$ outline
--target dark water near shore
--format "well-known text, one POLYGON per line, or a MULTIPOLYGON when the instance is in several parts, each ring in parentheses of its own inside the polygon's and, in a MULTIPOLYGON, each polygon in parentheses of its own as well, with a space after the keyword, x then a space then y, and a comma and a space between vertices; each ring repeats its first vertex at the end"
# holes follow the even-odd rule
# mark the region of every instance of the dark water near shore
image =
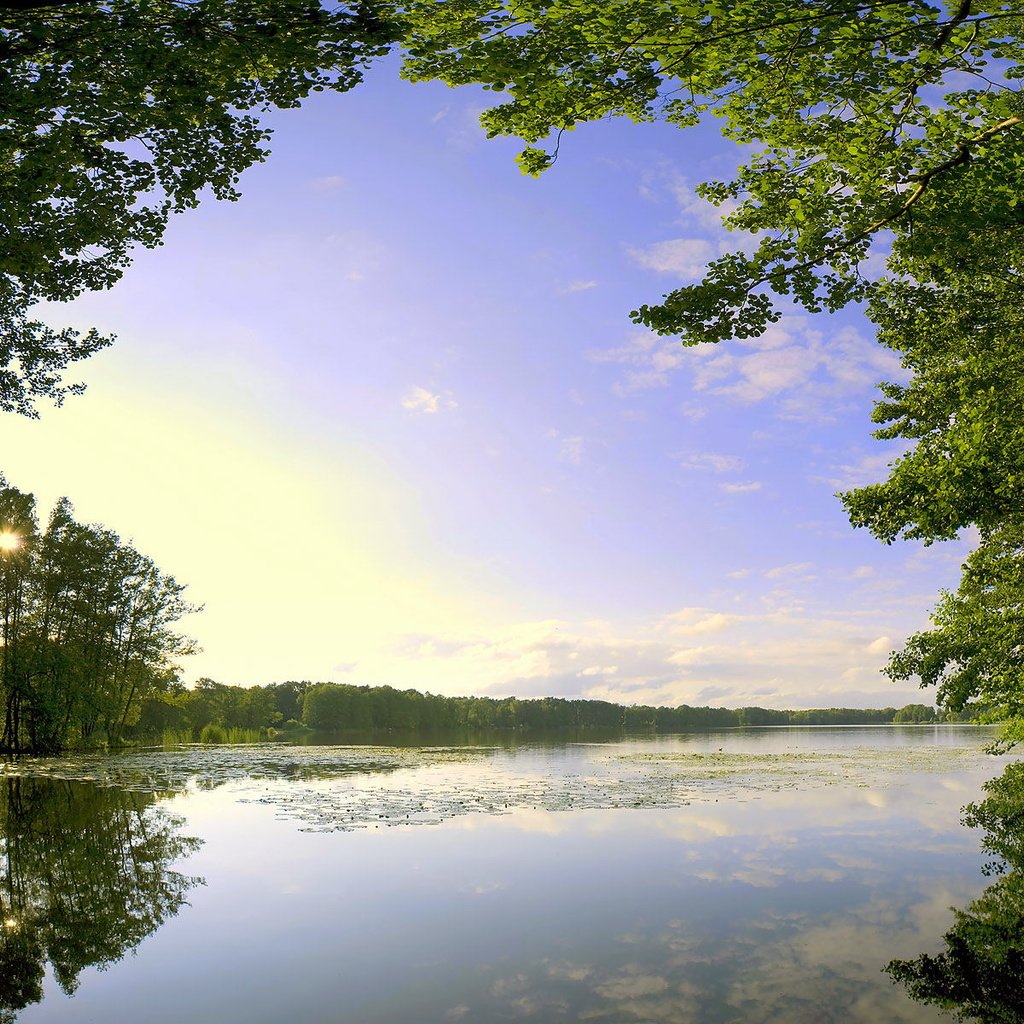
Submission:
POLYGON ((1013 758, 984 755, 990 731, 953 726, 771 729, 556 745, 414 747, 336 746, 204 748, 15 763, 0 780, 4 836, 0 869, 0 1022, 281 1022, 396 1024, 455 1021, 818 1022, 919 1022, 949 1019, 913 1002, 881 970, 890 959, 936 949, 958 906, 984 888, 977 835, 959 825, 959 809, 1013 758))

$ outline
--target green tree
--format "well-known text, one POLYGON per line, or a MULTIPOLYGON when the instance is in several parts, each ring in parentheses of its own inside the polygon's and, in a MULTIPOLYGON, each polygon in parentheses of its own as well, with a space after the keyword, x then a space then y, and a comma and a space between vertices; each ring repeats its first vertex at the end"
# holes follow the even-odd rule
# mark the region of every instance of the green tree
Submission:
POLYGON ((61 382, 62 370, 111 342, 96 332, 54 331, 32 316, 31 307, 40 300, 68 300, 86 290, 107 288, 121 277, 135 247, 159 245, 170 214, 196 206, 204 189, 221 199, 235 199, 239 173, 266 157, 269 133, 258 118, 262 110, 297 106, 311 91, 351 89, 368 61, 385 50, 392 34, 375 12, 373 0, 323 4, 313 0, 6 0, 0 3, 0 369, 0 409, 32 414, 37 398, 60 399, 81 388, 61 382))
POLYGON ((31 555, 36 537, 37 525, 34 496, 8 486, 0 473, 0 617, 0 685, 5 696, 5 716, 2 737, 17 736, 21 728, 20 711, 25 679, 23 665, 26 655, 24 640, 24 622, 30 603, 28 595, 31 555))
POLYGON ((5 711, 0 750, 52 753, 71 743, 120 743, 126 728, 137 720, 142 701, 152 693, 163 691, 173 676, 176 659, 193 651, 192 641, 174 631, 175 622, 196 608, 183 599, 184 586, 158 569, 152 561, 103 527, 77 523, 67 499, 58 502, 42 535, 36 532, 33 497, 10 487, 0 477, 0 535, 12 538, 0 554, 0 596, 3 630, 0 652, 0 697, 5 711))
POLYGON ((732 253, 710 264, 704 282, 674 291, 659 304, 642 306, 633 317, 661 333, 679 334, 687 344, 760 334, 779 314, 771 295, 790 296, 812 311, 837 307, 877 292, 861 266, 874 239, 884 230, 891 239, 891 268, 921 283, 966 248, 992 268, 1001 261, 991 250, 991 234, 1013 249, 1023 105, 1016 86, 1022 14, 1004 5, 965 1, 958 9, 916 0, 808 0, 795 6, 772 0, 744 0, 724 5, 715 0, 510 0, 506 2, 413 0, 407 7, 407 77, 480 84, 509 97, 481 117, 489 135, 514 135, 532 144, 552 137, 550 149, 527 148, 519 158, 526 172, 538 173, 553 164, 564 132, 584 122, 622 115, 641 121, 659 119, 686 129, 709 113, 721 119, 729 139, 758 147, 732 181, 703 184, 698 191, 714 203, 729 204, 726 226, 757 236, 753 254, 732 253))
POLYGON ((303 695, 311 684, 306 681, 288 681, 281 683, 268 685, 264 688, 272 694, 275 710, 275 721, 269 724, 282 724, 289 721, 299 721, 302 716, 303 695))
POLYGON ((894 680, 918 677, 925 686, 936 686, 939 704, 955 714, 976 703, 984 704, 986 718, 1009 723, 1004 740, 1013 742, 1024 738, 1021 728, 1024 718, 1024 522, 1011 518, 1002 526, 986 531, 979 546, 967 559, 957 592, 944 593, 933 615, 933 628, 915 634, 891 659, 887 670, 894 680))
POLYGON ((908 704, 894 713, 892 720, 894 724, 921 724, 935 721, 935 713, 934 708, 921 704, 908 704))

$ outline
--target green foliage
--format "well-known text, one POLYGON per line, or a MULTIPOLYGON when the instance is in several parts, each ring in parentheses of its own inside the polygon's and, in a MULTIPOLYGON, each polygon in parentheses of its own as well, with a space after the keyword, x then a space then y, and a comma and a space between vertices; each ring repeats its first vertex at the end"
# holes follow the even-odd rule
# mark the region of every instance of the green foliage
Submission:
POLYGON ((199 736, 199 742, 205 744, 223 744, 228 742, 228 736, 226 731, 219 724, 211 723, 207 723, 201 730, 199 736))
POLYGON ((245 728, 231 727, 225 731, 225 742, 229 744, 251 744, 265 741, 269 738, 267 729, 249 729, 245 728))
MULTIPOLYGON (((601 729, 672 732, 770 725, 890 724, 899 713, 892 709, 825 709, 794 711, 750 707, 737 710, 683 705, 677 707, 625 706, 603 701, 547 697, 535 699, 464 697, 447 697, 385 687, 362 687, 345 684, 321 683, 306 688, 303 723, 311 729, 327 731, 410 730, 485 730, 494 729, 522 731, 601 729)), ((926 708, 919 720, 932 720, 935 711, 926 708)))
POLYGON ((750 254, 732 253, 710 263, 705 281, 673 291, 661 304, 641 306, 633 317, 661 333, 680 334, 687 343, 759 335, 779 314, 771 295, 790 296, 809 310, 835 309, 875 291, 860 267, 881 231, 894 235, 893 255, 905 264, 924 230, 957 249, 950 233, 963 227, 963 216, 1001 208, 1012 218, 1010 197, 1018 194, 1021 110, 1015 81, 1021 57, 1021 14, 981 3, 956 11, 919 0, 896 4, 812 2, 795 7, 772 0, 739 0, 724 6, 716 0, 516 0, 414 1, 405 5, 408 78, 482 84, 508 98, 481 117, 488 135, 515 135, 531 145, 520 158, 525 171, 534 174, 553 163, 565 130, 615 115, 690 127, 709 113, 721 119, 727 137, 757 147, 733 180, 706 183, 699 192, 727 209, 727 226, 756 236, 750 254), (547 153, 532 145, 549 138, 547 153))
POLYGON ((933 627, 911 637, 903 650, 892 656, 887 671, 896 680, 920 677, 923 686, 936 686, 939 704, 957 712, 974 700, 985 703, 987 716, 993 720, 1024 720, 1024 560, 1024 523, 1013 520, 987 533, 965 564, 958 591, 944 594, 933 615, 933 627))
POLYGON ((159 246, 170 214, 196 206, 205 189, 220 199, 236 199, 239 173, 265 157, 269 133, 258 121, 261 110, 295 107, 312 91, 350 89, 360 81, 363 66, 386 49, 392 35, 370 2, 322 5, 318 0, 107 0, 55 0, 51 3, 0 4, 0 194, 0 409, 32 414, 35 400, 80 390, 60 383, 60 370, 111 342, 95 332, 54 331, 33 320, 28 310, 38 300, 68 300, 85 290, 107 288, 122 276, 136 246, 159 246))
POLYGON ((166 749, 170 749, 178 746, 190 744, 195 740, 191 729, 179 729, 165 728, 161 735, 161 745, 166 749))
POLYGON ((57 503, 43 534, 37 530, 34 497, 10 487, 0 475, 0 532, 17 537, 15 548, 0 551, 0 703, 4 717, 0 738, 0 750, 53 753, 69 745, 117 744, 139 716, 143 701, 172 687, 176 659, 193 651, 193 642, 173 631, 174 622, 196 609, 182 598, 185 587, 160 571, 152 561, 103 527, 78 523, 66 498, 57 503))
POLYGON ((290 720, 298 721, 302 715, 304 694, 311 684, 306 681, 288 681, 283 683, 267 685, 263 688, 272 698, 275 710, 275 720, 286 723, 290 720))
POLYGON ((211 722, 204 725, 199 732, 199 742, 203 744, 249 744, 263 742, 271 738, 271 731, 268 727, 256 728, 226 727, 221 724, 211 722))
POLYGON ((936 720, 936 713, 934 708, 921 704, 909 704, 895 712, 892 720, 894 724, 922 724, 931 723, 936 720))
POLYGON ((886 481, 842 495, 853 524, 866 527, 886 542, 902 537, 930 542, 952 538, 971 524, 988 534, 1010 524, 1024 506, 1024 420, 1019 413, 1024 404, 1024 352, 1019 341, 1024 323, 1024 292, 1014 281, 1013 267, 1024 251, 1009 259, 1004 246, 997 251, 1007 262, 997 265, 965 252, 963 266, 945 270, 943 285, 883 281, 871 305, 882 343, 900 352, 911 377, 908 384, 884 384, 874 414, 879 439, 911 442, 910 450, 894 462, 886 481))
POLYGON ((138 722, 127 733, 139 742, 187 743, 198 735, 201 742, 224 743, 258 742, 273 738, 288 739, 311 732, 380 733, 445 733, 502 730, 525 734, 577 730, 684 732, 771 725, 864 725, 937 720, 934 709, 914 704, 905 708, 781 710, 752 707, 742 708, 624 706, 604 701, 547 697, 534 699, 443 696, 411 690, 329 683, 288 682, 260 687, 229 686, 202 678, 191 691, 178 686, 147 699, 138 722), (292 701, 297 693, 303 694, 301 717, 281 722, 275 707, 292 701), (166 725, 171 707, 176 725, 166 725))

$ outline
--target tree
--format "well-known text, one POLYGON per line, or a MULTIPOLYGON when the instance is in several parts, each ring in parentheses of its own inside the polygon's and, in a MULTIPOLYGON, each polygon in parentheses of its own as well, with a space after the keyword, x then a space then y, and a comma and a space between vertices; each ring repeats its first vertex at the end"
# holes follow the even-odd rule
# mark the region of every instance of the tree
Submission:
POLYGON ((16 735, 20 732, 19 716, 24 674, 21 667, 25 654, 23 647, 23 624, 27 609, 30 556, 37 529, 34 496, 6 486, 6 482, 0 474, 0 614, 3 618, 0 633, 0 687, 6 697, 3 736, 16 735))
POLYGON ((893 679, 921 678, 922 685, 937 687, 938 703, 954 712, 960 711, 977 701, 985 705, 988 718, 1010 723, 1004 740, 1011 743, 1024 738, 1020 725, 1024 720, 1024 526, 1018 518, 986 533, 977 549, 968 557, 958 591, 943 595, 933 615, 933 627, 912 636, 903 649, 891 658, 888 670, 893 679))
POLYGON ((152 561, 103 527, 77 523, 67 498, 58 502, 42 535, 37 532, 33 497, 8 486, 0 475, 0 537, 13 538, 0 548, 0 612, 4 616, 0 650, 0 697, 4 710, 0 750, 54 753, 70 743, 120 742, 127 726, 136 722, 143 701, 152 693, 164 690, 173 673, 176 659, 193 651, 194 643, 174 630, 175 622, 196 609, 183 599, 184 586, 159 570, 152 561))
POLYGON ((385 50, 393 34, 375 12, 373 0, 326 4, 311 0, 0 0, 0 373, 0 409, 33 415, 37 398, 60 400, 81 387, 61 381, 64 368, 111 343, 96 331, 53 330, 30 314, 38 300, 68 300, 86 290, 107 288, 122 276, 135 246, 158 246, 171 214, 197 205, 204 189, 220 199, 236 199, 239 173, 265 157, 268 134, 257 115, 270 107, 295 108, 311 91, 351 89, 360 80, 363 66, 385 50))
MULTIPOLYGON (((1023 15, 998 5, 963 1, 957 11, 917 0, 808 0, 795 6, 772 0, 744 0, 724 6, 716 0, 616 0, 511 0, 507 2, 414 0, 408 7, 406 76, 415 79, 438 78, 453 85, 475 82, 511 97, 481 117, 489 135, 516 135, 531 144, 554 135, 550 150, 529 146, 519 157, 525 171, 536 174, 555 163, 562 134, 581 123, 619 115, 691 127, 709 112, 723 120, 725 135, 739 143, 761 146, 731 182, 709 182, 697 190, 714 203, 733 205, 724 223, 758 238, 754 254, 733 253, 711 263, 704 282, 682 288, 633 314, 639 322, 691 344, 759 334, 780 315, 769 293, 793 297, 810 310, 834 309, 876 291, 860 269, 874 238, 884 230, 892 234, 893 267, 923 282, 925 263, 964 253, 958 236, 1001 213, 1005 229, 1013 228, 1024 108, 1014 82, 1022 51, 1018 37, 1023 15), (947 253, 921 252, 922 234, 945 241, 947 253)), ((972 237, 967 246, 987 249, 991 239, 972 237)))
POLYGON ((945 596, 935 614, 936 630, 915 637, 889 667, 895 679, 918 674, 954 712, 979 695, 1007 713, 1021 713, 1019 652, 1024 646, 1015 594, 1019 593, 1024 482, 1024 355, 1020 342, 1024 304, 1024 115, 1024 11, 1013 5, 979 0, 945 4, 914 0, 806 0, 794 5, 771 0, 614 0, 469 0, 460 4, 415 0, 408 7, 408 77, 483 85, 509 97, 481 118, 489 135, 515 134, 529 144, 519 158, 525 172, 536 174, 553 165, 565 132, 584 122, 614 116, 664 120, 685 129, 710 114, 721 119, 725 136, 756 148, 731 181, 705 182, 696 192, 723 208, 725 225, 747 235, 747 244, 709 263, 705 277, 633 312, 634 321, 691 345, 759 335, 791 301, 814 313, 864 300, 881 342, 899 354, 911 377, 906 384, 885 383, 874 413, 878 438, 908 442, 885 481, 841 495, 852 521, 888 543, 902 536, 932 543, 976 526, 982 537, 957 596, 945 596), (871 254, 884 258, 885 274, 873 276, 864 265, 871 254))
POLYGON ((926 282, 965 262, 1004 279, 1003 246, 1015 248, 1023 104, 1015 85, 1022 15, 965 0, 957 11, 924 2, 817 0, 795 6, 771 0, 750 0, 726 6, 712 0, 594 2, 578 0, 448 4, 422 0, 411 5, 407 76, 459 84, 475 81, 511 97, 481 118, 490 135, 513 134, 532 144, 554 134, 552 149, 526 148, 519 159, 526 172, 536 174, 555 163, 562 134, 581 123, 618 115, 691 127, 709 112, 724 121, 724 133, 736 142, 761 146, 731 182, 710 182, 697 189, 707 200, 731 206, 725 225, 757 236, 754 253, 733 252, 711 263, 704 281, 669 293, 662 303, 640 307, 633 318, 663 334, 678 334, 689 344, 756 335, 780 315, 770 295, 790 296, 814 312, 878 294, 878 287, 860 269, 877 235, 891 236, 890 266, 899 281, 926 282))
POLYGON ((894 724, 921 724, 934 722, 936 717, 934 708, 921 704, 908 704, 894 713, 892 720, 894 724))

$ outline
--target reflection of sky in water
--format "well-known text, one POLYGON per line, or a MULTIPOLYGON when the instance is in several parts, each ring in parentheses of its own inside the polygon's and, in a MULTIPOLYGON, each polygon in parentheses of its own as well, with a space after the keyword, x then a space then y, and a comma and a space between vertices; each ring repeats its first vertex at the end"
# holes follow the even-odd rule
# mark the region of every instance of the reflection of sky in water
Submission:
POLYGON ((218 769, 216 787, 195 786, 171 803, 206 844, 187 866, 209 883, 129 961, 86 975, 71 1002, 55 991, 19 1017, 23 1022, 90 1021, 354 1022, 404 1024, 438 1021, 858 1022, 939 1020, 934 1010, 916 1006, 880 972, 886 961, 933 947, 950 920, 949 906, 972 898, 982 887, 976 838, 958 825, 959 809, 1006 760, 979 754, 984 739, 977 730, 850 730, 783 730, 437 757, 411 752, 379 773, 329 772, 329 754, 294 754, 303 767, 280 782, 269 772, 218 769), (359 793, 379 794, 387 789, 424 800, 506 796, 498 813, 439 814, 440 824, 414 828, 386 818, 351 832, 310 831, 359 793), (681 805, 609 808, 579 796, 642 780, 665 798, 680 774, 697 794, 681 805), (319 811, 304 819, 294 798, 317 793, 319 811), (543 789, 577 796, 552 810, 543 789))

